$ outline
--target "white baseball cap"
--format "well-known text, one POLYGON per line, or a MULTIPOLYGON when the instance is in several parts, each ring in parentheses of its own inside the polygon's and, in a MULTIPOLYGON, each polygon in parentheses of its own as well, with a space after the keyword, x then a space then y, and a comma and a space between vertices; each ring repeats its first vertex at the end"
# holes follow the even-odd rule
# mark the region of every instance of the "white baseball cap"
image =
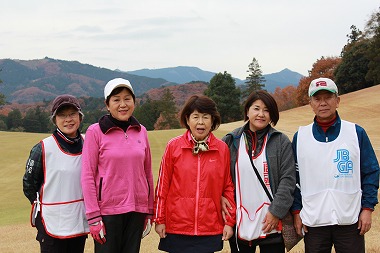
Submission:
POLYGON ((125 79, 121 78, 116 78, 111 80, 106 84, 106 85, 104 89, 104 94, 105 100, 111 94, 113 90, 120 87, 124 87, 128 88, 131 92, 134 98, 135 98, 135 96, 133 88, 129 81, 125 79))
POLYGON ((326 90, 332 93, 338 94, 338 89, 335 83, 331 79, 327 78, 316 78, 318 79, 314 79, 310 84, 308 92, 309 96, 310 97, 314 95, 317 92, 321 90, 326 90))

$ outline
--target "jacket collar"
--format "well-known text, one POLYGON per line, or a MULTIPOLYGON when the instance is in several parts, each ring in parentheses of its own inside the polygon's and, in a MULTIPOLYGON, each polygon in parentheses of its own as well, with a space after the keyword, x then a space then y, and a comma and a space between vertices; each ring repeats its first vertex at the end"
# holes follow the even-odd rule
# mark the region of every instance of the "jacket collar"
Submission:
MULTIPOLYGON (((99 121, 99 125, 102 132, 105 134, 112 129, 122 129, 114 123, 110 118, 110 115, 108 114, 103 116, 102 116, 99 121)), ((136 128, 139 132, 141 130, 141 126, 140 124, 134 116, 131 116, 130 119, 130 127, 136 128)))
MULTIPOLYGON (((190 130, 187 130, 185 133, 185 138, 186 136, 187 140, 193 144, 195 143, 195 142, 191 136, 191 134, 190 130)), ((211 131, 209 135, 207 138, 206 143, 208 144, 210 143, 211 133, 211 131)))
MULTIPOLYGON (((232 138, 231 142, 232 141, 236 149, 238 146, 238 139, 239 141, 241 137, 244 132, 245 129, 249 129, 249 125, 248 127, 249 122, 247 121, 244 125, 235 129, 231 132, 226 135, 230 135, 232 138)), ((279 134, 280 132, 271 126, 269 126, 269 129, 267 133, 268 133, 268 137, 267 142, 273 134, 279 134)))
MULTIPOLYGON (((341 123, 341 119, 337 111, 336 114, 336 121, 324 132, 321 126, 320 127, 316 120, 316 117, 314 117, 314 124, 312 125, 312 129, 314 136, 320 136, 315 138, 319 139, 317 140, 321 140, 323 141, 326 137, 326 135, 330 136, 335 136, 335 138, 337 137, 340 131, 341 123)), ((329 138, 331 142, 332 140, 334 140, 329 138)))
MULTIPOLYGON (((336 111, 336 117, 335 121, 331 126, 335 127, 336 126, 340 126, 341 122, 341 119, 338 113, 338 111, 336 111)), ((314 116, 314 120, 313 118, 314 124, 319 126, 317 120, 316 121, 316 116, 314 116)))
MULTIPOLYGON (((183 135, 183 136, 186 141, 186 146, 191 147, 193 147, 195 142, 193 140, 191 136, 191 134, 190 130, 187 130, 183 135)), ((214 134, 211 132, 210 131, 208 138, 206 142, 210 149, 214 146, 214 139, 216 138, 214 134)))
POLYGON ((83 138, 79 131, 78 132, 78 136, 74 138, 70 138, 66 136, 58 129, 57 129, 53 132, 53 136, 58 143, 61 148, 62 149, 67 152, 73 154, 79 154, 82 152, 83 142, 83 138))

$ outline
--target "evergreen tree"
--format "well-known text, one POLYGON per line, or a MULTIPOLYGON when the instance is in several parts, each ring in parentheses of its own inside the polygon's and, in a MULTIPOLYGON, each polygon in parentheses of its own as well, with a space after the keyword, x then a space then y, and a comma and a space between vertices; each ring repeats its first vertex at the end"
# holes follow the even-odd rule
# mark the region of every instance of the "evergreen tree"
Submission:
POLYGON ((369 20, 366 25, 365 32, 366 37, 370 38, 369 48, 367 52, 367 56, 369 61, 368 66, 368 72, 365 77, 367 81, 371 84, 371 86, 375 85, 380 84, 380 63, 379 65, 380 59, 380 6, 379 11, 372 14, 369 20))
POLYGON ((164 93, 160 101, 158 101, 159 103, 159 107, 160 115, 158 119, 154 125, 154 129, 158 130, 163 129, 175 129, 180 128, 180 125, 178 119, 178 111, 175 104, 174 97, 170 90, 168 88, 164 88, 164 93))
POLYGON ((50 132, 49 125, 49 114, 46 112, 41 111, 41 109, 39 106, 35 109, 29 109, 23 119, 23 127, 27 133, 28 132, 45 133, 46 133, 50 132))
POLYGON ((3 115, 0 115, 0 131, 4 131, 8 130, 7 127, 6 121, 7 123, 7 117, 3 115))
POLYGON ((6 131, 7 130, 7 126, 5 122, 5 121, 0 119, 0 131, 6 131))
POLYGON ((136 105, 135 112, 134 110, 134 115, 143 126, 148 130, 154 130, 154 125, 159 117, 160 116, 159 107, 159 103, 156 101, 152 100, 148 97, 146 101, 144 103, 140 105, 136 105))
POLYGON ((254 57, 252 61, 248 66, 249 69, 247 71, 249 74, 245 82, 247 86, 246 90, 245 90, 243 95, 244 98, 248 96, 251 92, 263 89, 265 85, 265 79, 262 72, 261 67, 255 57, 254 57))
POLYGON ((371 83, 366 80, 366 75, 368 71, 368 66, 369 60, 367 56, 367 52, 369 48, 368 40, 358 40, 360 41, 355 41, 350 44, 346 45, 344 50, 342 53, 342 61, 337 67, 334 73, 336 83, 339 89, 339 94, 344 94, 362 89, 366 87, 372 86, 371 83))
POLYGON ((5 104, 5 95, 1 93, 0 94, 0 106, 5 104))
POLYGON ((41 122, 39 122, 39 120, 36 116, 35 110, 33 109, 31 109, 27 111, 25 116, 23 119, 23 126, 26 132, 32 132, 36 133, 40 132, 41 126, 41 122))
POLYGON ((337 78, 335 80, 338 86, 340 93, 343 94, 355 91, 375 85, 380 84, 380 65, 378 64, 380 61, 380 12, 374 12, 367 23, 364 32, 362 32, 354 26, 351 26, 351 32, 348 36, 348 44, 344 46, 341 54, 342 58, 342 62, 337 68, 334 74, 337 78))
POLYGON ((22 123, 22 116, 20 110, 16 109, 12 110, 14 111, 9 112, 7 119, 7 126, 9 130, 14 131, 17 129, 21 129, 23 124, 22 123))
POLYGON ((363 34, 363 32, 358 29, 355 25, 353 25, 349 28, 351 29, 351 33, 345 36, 348 38, 348 45, 349 45, 356 42, 360 39, 362 38, 363 34))
MULTIPOLYGON (((1 93, 0 94, 0 106, 5 104, 5 95, 1 93)), ((0 78, 0 83, 1 85, 2 81, 0 78)), ((1 68, 0 71, 1 73, 1 68)))
POLYGON ((105 110, 101 109, 96 109, 88 110, 86 107, 86 110, 83 110, 83 114, 85 115, 83 118, 80 129, 81 132, 84 133, 88 130, 87 129, 90 125, 95 123, 98 122, 101 117, 107 113, 105 110))
POLYGON ((219 112, 221 116, 222 123, 226 123, 236 121, 242 119, 241 115, 240 98, 240 90, 235 86, 235 81, 230 74, 225 71, 223 74, 221 73, 216 74, 210 81, 209 87, 205 90, 204 94, 214 100, 217 106, 219 112))

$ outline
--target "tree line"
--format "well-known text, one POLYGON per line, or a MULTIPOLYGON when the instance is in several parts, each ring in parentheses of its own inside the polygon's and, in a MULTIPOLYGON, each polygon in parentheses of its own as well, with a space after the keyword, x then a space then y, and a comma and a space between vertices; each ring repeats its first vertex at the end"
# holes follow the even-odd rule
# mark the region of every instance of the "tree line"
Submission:
MULTIPOLYGON (((341 94, 347 93, 380 84, 380 9, 372 14, 364 27, 364 31, 360 31, 356 26, 352 25, 350 34, 347 35, 347 43, 342 49, 340 56, 332 57, 322 57, 315 62, 306 77, 302 77, 297 87, 289 86, 283 88, 279 87, 272 93, 281 111, 304 105, 308 103, 307 89, 311 80, 320 77, 332 78, 336 83, 341 94)), ((222 124, 243 119, 242 110, 242 102, 251 92, 265 88, 265 79, 257 59, 253 57, 252 61, 248 66, 248 75, 244 85, 237 87, 231 75, 226 71, 215 74, 208 84, 204 93, 215 101, 222 118, 222 124)), ((180 128, 178 117, 180 108, 177 108, 173 94, 166 87, 160 99, 154 100, 149 97, 136 103, 134 115, 148 130, 155 130, 180 128)), ((50 114, 47 110, 49 103, 44 100, 44 105, 29 109, 23 117, 19 109, 14 109, 6 116, 0 114, 0 130, 7 131, 19 131, 47 133, 51 131, 53 127, 49 120, 50 114)), ((80 98, 85 116, 82 125, 82 133, 91 124, 97 122, 100 117, 106 113, 103 98, 80 98)), ((0 106, 6 103, 4 95, 0 93, 0 106)))
POLYGON ((378 10, 371 14, 369 19, 366 23, 364 31, 359 30, 355 25, 350 26, 351 31, 347 36, 347 44, 343 47, 339 57, 322 57, 315 62, 307 77, 302 78, 299 83, 296 94, 297 106, 308 104, 308 98, 303 94, 307 94, 308 84, 314 79, 323 76, 334 80, 338 87, 341 95, 380 84, 380 6, 378 10))

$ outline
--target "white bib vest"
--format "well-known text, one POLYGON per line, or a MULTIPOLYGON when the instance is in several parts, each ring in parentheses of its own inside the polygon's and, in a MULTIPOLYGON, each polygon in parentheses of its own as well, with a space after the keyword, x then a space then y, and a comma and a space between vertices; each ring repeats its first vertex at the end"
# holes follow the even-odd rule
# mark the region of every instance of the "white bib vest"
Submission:
POLYGON ((42 219, 45 229, 49 235, 58 238, 68 238, 89 233, 88 223, 85 214, 85 208, 83 198, 80 177, 81 179, 81 155, 76 155, 68 154, 61 150, 54 137, 51 136, 43 140, 43 148, 45 181, 40 192, 40 210, 42 219))
POLYGON ((312 131, 312 124, 299 128, 297 142, 297 156, 303 207, 300 213, 303 223, 308 226, 314 227, 332 225, 351 225, 357 222, 361 206, 360 158, 360 153, 358 139, 355 128, 355 124, 342 120, 339 136, 333 142, 318 142, 314 137, 312 131))
MULTIPOLYGON (((260 238, 265 238, 267 234, 263 234, 263 221, 268 210, 268 208, 271 202, 263 188, 251 164, 249 155, 253 156, 247 152, 245 142, 245 135, 244 133, 240 139, 237 162, 235 166, 236 180, 235 184, 236 186, 236 201, 237 209, 236 213, 237 219, 237 234, 240 239, 249 241, 260 238)), ((263 144, 262 152, 253 161, 254 164, 271 194, 272 194, 269 184, 268 168, 265 153, 267 136, 265 138, 263 144)), ((275 229, 268 234, 276 233, 279 232, 275 229)))

